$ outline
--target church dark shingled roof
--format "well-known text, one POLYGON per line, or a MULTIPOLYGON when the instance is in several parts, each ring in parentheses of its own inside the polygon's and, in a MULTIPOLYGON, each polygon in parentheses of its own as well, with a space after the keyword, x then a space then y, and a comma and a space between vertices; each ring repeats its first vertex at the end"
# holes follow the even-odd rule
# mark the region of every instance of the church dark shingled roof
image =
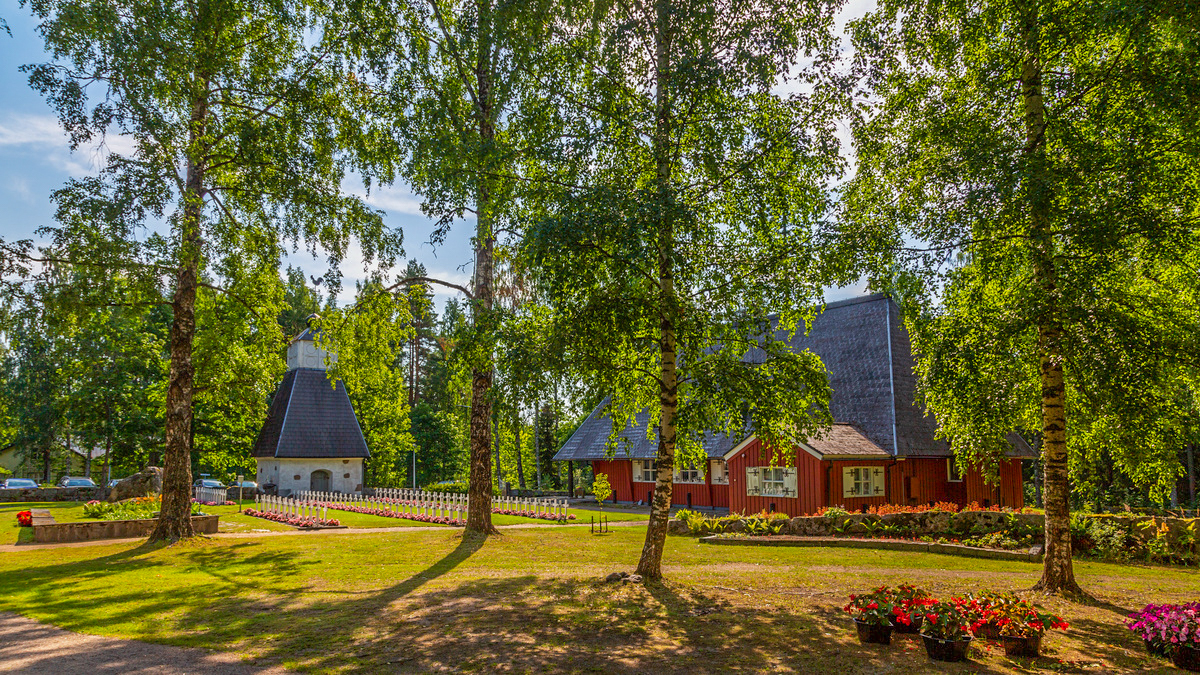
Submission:
MULTIPOLYGON (((896 305, 886 294, 876 294, 829 304, 815 320, 808 334, 799 333, 790 341, 795 350, 809 349, 819 356, 827 369, 832 392, 830 410, 836 424, 850 425, 867 440, 891 456, 949 456, 947 442, 935 438, 936 421, 915 404, 916 384, 911 346, 896 305)), ((556 460, 602 460, 608 457, 606 443, 611 430, 611 421, 603 415, 605 400, 581 425, 555 456, 556 460)), ((657 441, 647 439, 646 430, 649 415, 639 416, 639 424, 622 432, 615 454, 616 458, 653 458, 657 441)), ((708 434, 704 445, 710 458, 720 457, 743 440, 708 434)), ((762 353, 753 351, 745 358, 751 362, 762 359, 762 353)), ((780 331, 778 339, 787 337, 780 331)))
POLYGON ((279 387, 265 423, 254 446, 253 456, 284 458, 369 458, 369 451, 343 383, 339 380, 335 388, 330 386, 325 370, 300 368, 288 372, 279 387))

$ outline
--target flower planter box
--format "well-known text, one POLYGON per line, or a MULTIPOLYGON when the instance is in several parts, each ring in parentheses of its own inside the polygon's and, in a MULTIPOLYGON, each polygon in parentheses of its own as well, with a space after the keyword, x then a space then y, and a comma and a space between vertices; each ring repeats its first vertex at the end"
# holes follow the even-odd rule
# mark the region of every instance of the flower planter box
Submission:
POLYGON ((1030 657, 1036 657, 1040 655, 1040 645, 1042 636, 1039 634, 1028 636, 1002 636, 1001 640, 1007 656, 1030 657))
POLYGON ((919 634, 924 621, 923 615, 915 614, 911 618, 911 623, 907 624, 893 619, 892 624, 896 633, 901 634, 919 634))
POLYGON ((1170 650, 1163 644, 1155 641, 1143 639, 1143 642, 1148 653, 1154 656, 1165 658, 1171 658, 1170 650))
POLYGON ((861 643, 866 644, 882 644, 887 645, 891 643, 891 639, 893 628, 890 624, 878 624, 865 622, 855 619, 858 636, 861 643))
POLYGON ((1182 669, 1192 672, 1200 672, 1200 648, 1189 645, 1180 645, 1174 649, 1172 656, 1172 661, 1174 665, 1182 669))
POLYGON ((980 626, 975 632, 976 637, 984 639, 996 640, 1000 639, 1000 631, 999 626, 994 623, 989 622, 980 626))
MULTIPOLYGON (((146 537, 152 532, 157 523, 157 519, 135 519, 133 520, 103 520, 57 523, 33 523, 34 543, 65 543, 81 541, 146 537)), ((219 515, 197 515, 191 517, 192 527, 197 534, 213 534, 218 531, 219 515)))
POLYGON ((946 640, 926 635, 921 636, 928 655, 933 661, 950 662, 966 661, 967 653, 971 638, 960 640, 946 640))

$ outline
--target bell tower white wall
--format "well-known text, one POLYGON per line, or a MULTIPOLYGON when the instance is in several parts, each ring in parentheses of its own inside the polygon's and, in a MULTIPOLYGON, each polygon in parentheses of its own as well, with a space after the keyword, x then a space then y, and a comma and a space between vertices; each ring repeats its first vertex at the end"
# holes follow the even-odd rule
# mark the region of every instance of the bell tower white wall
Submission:
MULTIPOLYGON (((300 368, 327 370, 326 359, 327 351, 318 347, 311 339, 296 339, 288 346, 287 359, 288 370, 294 370, 300 368)), ((334 353, 330 359, 330 363, 336 363, 337 357, 334 353)))

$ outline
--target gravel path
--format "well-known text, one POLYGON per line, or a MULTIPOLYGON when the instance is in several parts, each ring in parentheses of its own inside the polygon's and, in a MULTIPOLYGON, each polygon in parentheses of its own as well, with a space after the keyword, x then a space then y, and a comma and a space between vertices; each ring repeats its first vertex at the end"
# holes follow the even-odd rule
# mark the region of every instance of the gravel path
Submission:
POLYGON ((282 675, 289 672, 279 668, 265 668, 246 663, 233 654, 147 643, 137 641, 80 634, 49 626, 18 615, 0 612, 0 673, 17 673, 33 675, 95 675, 118 674, 155 675, 282 675))

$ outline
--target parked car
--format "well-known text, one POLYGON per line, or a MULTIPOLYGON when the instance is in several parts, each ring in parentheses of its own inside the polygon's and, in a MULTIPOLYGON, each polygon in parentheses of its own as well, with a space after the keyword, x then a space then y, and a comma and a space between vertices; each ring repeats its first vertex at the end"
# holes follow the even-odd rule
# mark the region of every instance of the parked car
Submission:
POLYGON ((10 478, 5 480, 2 487, 5 489, 16 489, 35 488, 39 487, 38 483, 34 480, 17 478, 10 478))
POLYGON ((90 488, 99 487, 92 479, 83 477, 77 477, 65 476, 60 479, 56 487, 65 488, 75 487, 90 488))
POLYGON ((117 483, 119 483, 121 479, 111 479, 108 484, 108 487, 111 488, 115 487, 117 483))
POLYGON ((236 481, 232 482, 228 488, 228 495, 232 498, 237 494, 240 487, 241 493, 244 497, 252 497, 259 493, 259 486, 255 481, 243 480, 240 484, 236 481))
POLYGON ((217 489, 225 488, 226 487, 220 480, 203 478, 202 479, 198 479, 193 483, 194 487, 199 487, 217 489))

